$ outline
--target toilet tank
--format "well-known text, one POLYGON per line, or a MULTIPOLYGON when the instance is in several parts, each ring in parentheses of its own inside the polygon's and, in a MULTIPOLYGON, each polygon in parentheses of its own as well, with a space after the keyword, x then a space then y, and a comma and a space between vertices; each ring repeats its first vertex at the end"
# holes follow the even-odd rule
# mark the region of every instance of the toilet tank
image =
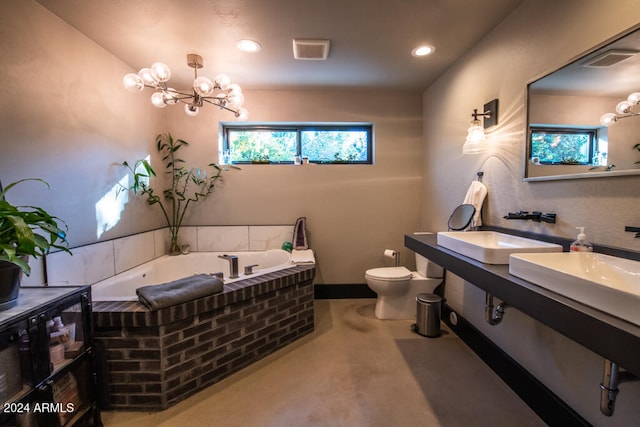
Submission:
POLYGON ((416 271, 420 274, 428 278, 443 278, 443 268, 417 253, 415 253, 416 271))

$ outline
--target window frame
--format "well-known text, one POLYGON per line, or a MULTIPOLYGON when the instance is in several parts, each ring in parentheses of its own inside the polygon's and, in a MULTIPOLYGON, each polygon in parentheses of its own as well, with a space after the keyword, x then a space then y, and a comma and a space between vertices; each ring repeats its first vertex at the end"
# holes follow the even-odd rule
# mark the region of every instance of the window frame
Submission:
POLYGON ((530 157, 533 157, 533 134, 570 134, 574 135, 581 134, 585 134, 589 135, 588 160, 585 162, 570 163, 559 161, 554 161, 552 162, 540 160, 538 164, 545 165, 561 165, 565 166, 569 165, 582 166, 592 165, 594 160, 595 154, 598 150, 599 140, 599 133, 598 128, 590 127, 571 128, 569 127, 558 127, 539 125, 530 125, 529 130, 529 136, 528 140, 529 150, 531 154, 530 157))
MULTIPOLYGON (((223 159, 223 153, 230 149, 229 142, 229 130, 256 131, 270 131, 277 132, 294 131, 296 134, 296 156, 304 156, 301 152, 302 148, 301 134, 305 131, 365 131, 367 136, 367 160, 331 160, 309 159, 309 163, 318 164, 360 164, 369 165, 374 164, 374 124, 362 122, 355 123, 351 122, 331 123, 320 122, 318 123, 277 122, 271 123, 246 123, 230 122, 230 123, 220 123, 220 134, 221 140, 220 159, 223 159)), ((269 162, 268 164, 294 164, 294 160, 286 161, 269 162)), ((253 163, 250 161, 232 161, 228 164, 236 164, 241 165, 253 163)))

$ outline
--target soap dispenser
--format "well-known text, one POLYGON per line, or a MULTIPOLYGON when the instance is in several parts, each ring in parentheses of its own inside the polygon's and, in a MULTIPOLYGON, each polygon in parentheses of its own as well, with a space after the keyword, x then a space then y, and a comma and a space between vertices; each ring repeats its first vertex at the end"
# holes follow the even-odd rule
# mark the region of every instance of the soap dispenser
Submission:
POLYGON ((584 232, 584 227, 575 227, 580 231, 577 237, 577 240, 570 244, 570 252, 593 252, 593 246, 590 242, 586 240, 586 236, 584 232))

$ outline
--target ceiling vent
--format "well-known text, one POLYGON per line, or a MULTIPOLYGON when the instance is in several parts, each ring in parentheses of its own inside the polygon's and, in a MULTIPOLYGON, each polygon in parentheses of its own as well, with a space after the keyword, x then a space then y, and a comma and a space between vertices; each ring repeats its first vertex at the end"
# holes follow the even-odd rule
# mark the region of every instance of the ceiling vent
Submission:
POLYGON ((619 63, 637 54, 639 51, 621 50, 609 50, 589 60, 582 65, 588 67, 609 67, 619 63))
POLYGON ((324 60, 328 57, 330 42, 330 40, 324 39, 293 39, 293 48, 294 58, 298 60, 324 60))

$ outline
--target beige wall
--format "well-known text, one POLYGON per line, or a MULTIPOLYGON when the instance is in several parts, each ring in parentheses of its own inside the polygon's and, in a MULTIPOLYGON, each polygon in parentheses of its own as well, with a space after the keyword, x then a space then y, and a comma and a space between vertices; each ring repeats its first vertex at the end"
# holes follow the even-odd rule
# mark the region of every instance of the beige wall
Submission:
MULTIPOLYGON (((47 181, 52 189, 33 183, 26 184, 9 193, 9 200, 15 203, 40 205, 69 224, 69 239, 72 245, 95 242, 97 234, 95 204, 118 180, 121 172, 113 164, 129 158, 137 158, 154 146, 153 136, 160 123, 161 116, 157 115, 146 99, 136 99, 122 88, 121 80, 128 67, 35 2, 29 1, 0 2, 0 177, 4 184, 26 177, 38 177, 47 181)), ((135 215, 130 208, 116 228, 103 237, 129 234, 158 227, 161 223, 151 215, 135 215)), ((143 204, 132 201, 128 207, 139 209, 143 204)))
MULTIPOLYGON (((68 222, 70 245, 76 246, 97 241, 95 204, 123 175, 123 170, 113 165, 126 160, 133 161, 155 152, 154 138, 157 133, 168 131, 190 142, 190 147, 180 154, 191 164, 202 167, 217 160, 218 121, 234 119, 231 115, 213 108, 204 108, 197 118, 187 117, 180 107, 157 110, 145 95, 128 93, 122 86, 122 75, 133 70, 36 3, 26 2, 2 2, 0 13, 0 73, 0 139, 3 151, 0 160, 0 179, 6 183, 28 176, 42 177, 52 185, 50 192, 33 185, 11 193, 11 201, 39 204, 68 222)), ((307 216, 310 243, 316 251, 319 267, 318 283, 364 283, 364 270, 391 262, 381 256, 385 248, 401 249, 404 260, 403 235, 419 226, 422 143, 421 139, 422 103, 421 94, 347 91, 293 91, 289 92, 246 92, 247 104, 253 121, 328 121, 373 122, 375 127, 375 165, 272 166, 252 165, 226 174, 225 183, 216 189, 212 198, 197 206, 185 220, 185 225, 272 224, 292 224, 300 216, 307 216)), ((101 236, 102 240, 153 229, 163 225, 159 211, 148 207, 141 199, 133 199, 127 204, 118 225, 101 236)))
MULTIPOLYGON (((364 271, 370 267, 388 265, 391 261, 381 256, 385 248, 400 250, 405 261, 409 256, 403 244, 403 234, 417 230, 419 222, 419 197, 421 182, 421 98, 420 94, 347 91, 256 91, 245 93, 251 121, 350 122, 373 122, 375 137, 375 165, 244 165, 240 171, 226 172, 224 185, 217 189, 213 199, 205 201, 188 219, 190 225, 210 224, 223 225, 246 224, 292 224, 299 216, 306 216, 310 244, 316 252, 319 274, 315 283, 364 283, 364 271)), ((232 115, 213 109, 203 109, 196 119, 188 117, 179 109, 170 112, 168 129, 191 143, 188 154, 182 156, 209 162, 217 160, 218 120, 232 120, 232 115)))
MULTIPOLYGON (((623 230, 625 225, 640 225, 640 188, 637 176, 544 182, 523 182, 525 127, 525 87, 528 82, 564 64, 592 46, 640 22, 640 9, 636 0, 599 1, 595 0, 531 0, 526 2, 462 58, 424 93, 424 136, 423 229, 442 230, 452 209, 462 201, 470 181, 474 179, 476 171, 482 170, 489 191, 484 213, 485 223, 571 238, 575 236, 575 226, 584 226, 591 241, 636 250, 640 250, 640 240, 623 230), (499 125, 490 131, 491 151, 480 155, 461 155, 472 110, 494 98, 500 99, 499 125), (520 210, 557 212, 558 224, 509 221, 502 219, 507 212, 520 210)), ((602 374, 602 358, 590 352, 514 309, 507 309, 504 321, 498 326, 488 326, 484 321, 484 292, 450 275, 447 279, 447 302, 548 386, 594 425, 633 425, 640 416, 640 383, 621 385, 615 416, 608 418, 599 413, 599 385, 602 374)))

